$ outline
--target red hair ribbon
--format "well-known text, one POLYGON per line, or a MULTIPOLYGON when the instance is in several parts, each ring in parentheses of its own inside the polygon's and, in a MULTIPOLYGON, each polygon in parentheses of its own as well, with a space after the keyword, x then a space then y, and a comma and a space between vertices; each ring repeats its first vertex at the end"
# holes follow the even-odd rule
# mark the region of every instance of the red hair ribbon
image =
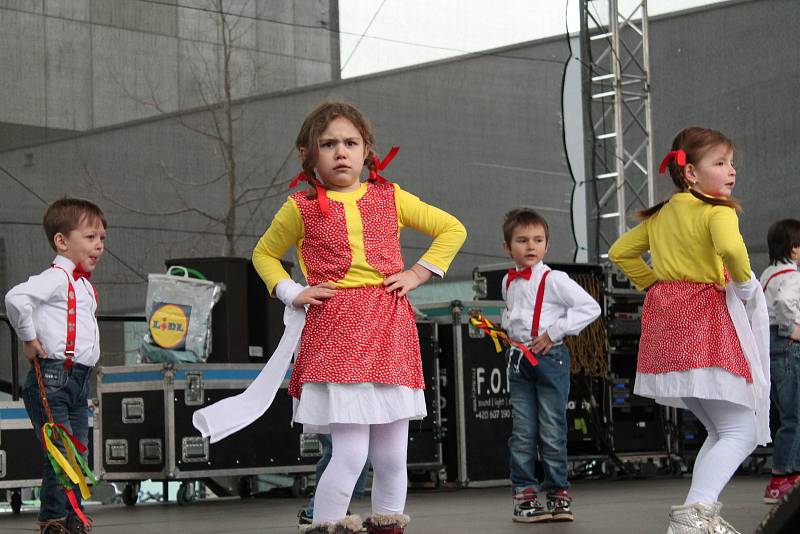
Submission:
POLYGON ((672 160, 674 158, 678 166, 683 167, 686 165, 686 154, 684 150, 680 149, 668 152, 662 161, 659 168, 659 173, 664 174, 666 170, 667 166, 672 160))
POLYGON ((330 210, 326 189, 318 182, 316 178, 308 176, 305 171, 301 171, 290 181, 289 189, 295 188, 299 183, 304 181, 314 186, 315 190, 316 190, 318 203, 320 210, 324 216, 327 216, 330 210))
POLYGON ((378 173, 385 169, 399 151, 399 147, 394 145, 384 159, 380 161, 377 156, 373 156, 373 162, 375 166, 375 169, 370 169, 369 176, 369 180, 380 183, 385 183, 388 181, 378 173))

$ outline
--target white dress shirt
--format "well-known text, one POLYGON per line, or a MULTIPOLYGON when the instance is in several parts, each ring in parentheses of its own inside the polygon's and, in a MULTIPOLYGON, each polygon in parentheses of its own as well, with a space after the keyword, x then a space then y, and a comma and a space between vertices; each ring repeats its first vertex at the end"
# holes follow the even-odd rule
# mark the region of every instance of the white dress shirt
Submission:
POLYGON ((502 293, 506 306, 502 316, 502 326, 513 340, 525 343, 532 341, 531 331, 537 291, 544 271, 551 270, 546 280, 539 326, 539 335, 546 331, 553 343, 561 343, 566 335, 576 335, 598 317, 601 312, 599 304, 576 282, 562 271, 552 270, 541 261, 533 266, 530 281, 520 277, 515 279, 506 287, 507 274, 502 279, 502 293))
POLYGON ((21 340, 26 341, 38 339, 46 352, 46 357, 52 359, 65 359, 67 324, 67 302, 68 284, 66 270, 75 291, 76 301, 76 334, 74 362, 92 367, 97 363, 100 355, 98 326, 95 315, 97 305, 93 288, 90 282, 84 278, 76 281, 72 274, 76 264, 60 255, 53 260, 53 264, 63 269, 51 267, 12 288, 5 296, 5 304, 9 319, 21 340))

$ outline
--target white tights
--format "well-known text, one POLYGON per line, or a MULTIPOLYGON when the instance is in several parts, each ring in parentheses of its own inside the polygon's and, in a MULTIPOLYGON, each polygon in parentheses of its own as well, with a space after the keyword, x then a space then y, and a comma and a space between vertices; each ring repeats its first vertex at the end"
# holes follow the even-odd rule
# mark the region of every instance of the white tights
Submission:
POLYGON ((683 398, 684 403, 705 427, 708 435, 695 460, 691 487, 684 504, 704 503, 710 504, 718 501, 720 494, 738 467, 757 446, 756 438, 755 417, 752 409, 726 401, 694 398, 683 398))
POLYGON ((409 422, 404 419, 385 424, 350 424, 334 423, 330 425, 332 442, 332 457, 317 485, 314 502, 313 523, 336 522, 345 517, 356 482, 368 456, 371 462, 373 471, 372 498, 372 512, 379 514, 402 514, 405 504, 407 488, 407 471, 406 466, 409 422))

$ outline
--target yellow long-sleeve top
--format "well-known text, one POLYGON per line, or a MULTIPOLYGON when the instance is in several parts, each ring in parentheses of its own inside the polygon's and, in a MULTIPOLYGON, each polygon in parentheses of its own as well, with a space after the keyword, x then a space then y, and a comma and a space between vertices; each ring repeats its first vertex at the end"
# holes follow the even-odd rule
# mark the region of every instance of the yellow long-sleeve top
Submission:
POLYGON ((727 269, 734 282, 744 282, 751 279, 751 269, 748 254, 739 230, 737 212, 731 207, 711 205, 695 197, 690 192, 681 192, 673 195, 659 211, 620 237, 609 250, 609 257, 628 277, 638 289, 643 290, 657 281, 676 281, 680 280, 724 285, 723 265, 727 269), (642 253, 651 251, 651 267, 643 260, 642 253))
MULTIPOLYGON (((417 197, 393 184, 399 234, 404 227, 410 227, 434 238, 431 245, 419 261, 441 271, 440 275, 444 274, 466 238, 466 229, 456 218, 440 209, 423 202, 417 197)), ((275 287, 280 281, 291 278, 279 261, 292 245, 296 247, 299 263, 304 275, 308 275, 301 249, 304 237, 304 228, 301 213, 294 199, 290 196, 276 214, 270 226, 259 240, 253 252, 252 259, 255 268, 267 285, 270 294, 274 294, 275 287)), ((348 238, 352 259, 349 269, 342 279, 330 281, 340 288, 351 288, 383 285, 384 276, 367 262, 361 213, 355 203, 367 193, 368 183, 362 183, 358 190, 348 192, 326 191, 330 200, 341 202, 344 206, 348 238)))

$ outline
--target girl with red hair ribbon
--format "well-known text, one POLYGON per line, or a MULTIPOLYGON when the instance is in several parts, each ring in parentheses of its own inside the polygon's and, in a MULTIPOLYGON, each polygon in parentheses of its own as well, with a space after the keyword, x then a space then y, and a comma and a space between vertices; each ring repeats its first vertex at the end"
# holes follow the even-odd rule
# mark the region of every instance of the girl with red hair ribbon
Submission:
MULTIPOLYGON (((339 101, 320 104, 306 117, 295 142, 304 169, 290 184, 310 183, 310 190, 293 193, 282 206, 253 251, 253 264, 271 292, 286 304, 288 313, 306 320, 299 338, 299 350, 289 382, 289 394, 295 398, 294 421, 302 423, 304 432, 332 434, 332 458, 317 485, 312 524, 299 527, 303 533, 348 533, 361 531, 361 519, 346 514, 353 489, 368 456, 373 467, 372 515, 367 518, 368 532, 402 534, 409 519, 404 513, 407 482, 406 460, 409 420, 426 416, 419 338, 407 293, 435 276, 442 277, 465 239, 466 231, 458 219, 422 201, 380 175, 397 152, 395 148, 382 160, 376 155, 373 133, 365 117, 353 106, 339 101), (433 237, 432 245, 412 267, 404 268, 398 234, 406 226, 433 237), (307 288, 293 281, 280 263, 281 258, 293 246, 308 284, 307 288), (359 178, 366 166, 369 178, 364 182, 359 178)), ((252 419, 231 421, 234 405, 227 402, 228 410, 204 409, 195 423, 204 435, 223 436, 252 419)), ((283 379, 279 368, 272 375, 283 379)), ((286 332, 293 331, 293 324, 287 323, 286 332)))
POLYGON ((638 214, 642 222, 619 238, 609 250, 609 256, 640 290, 646 289, 634 392, 665 405, 689 409, 704 425, 709 435, 696 457, 691 487, 683 505, 671 507, 669 533, 697 533, 720 527, 714 532, 737 532, 720 517, 719 495, 736 469, 758 444, 769 443, 769 335, 767 311, 763 293, 751 270, 747 250, 738 226, 739 203, 730 197, 738 175, 733 164, 733 142, 723 134, 709 128, 689 127, 678 133, 659 170, 668 172, 678 190, 669 199, 638 214), (649 250, 651 259, 650 265, 641 256, 649 250), (747 300, 749 313, 742 303, 747 300))

